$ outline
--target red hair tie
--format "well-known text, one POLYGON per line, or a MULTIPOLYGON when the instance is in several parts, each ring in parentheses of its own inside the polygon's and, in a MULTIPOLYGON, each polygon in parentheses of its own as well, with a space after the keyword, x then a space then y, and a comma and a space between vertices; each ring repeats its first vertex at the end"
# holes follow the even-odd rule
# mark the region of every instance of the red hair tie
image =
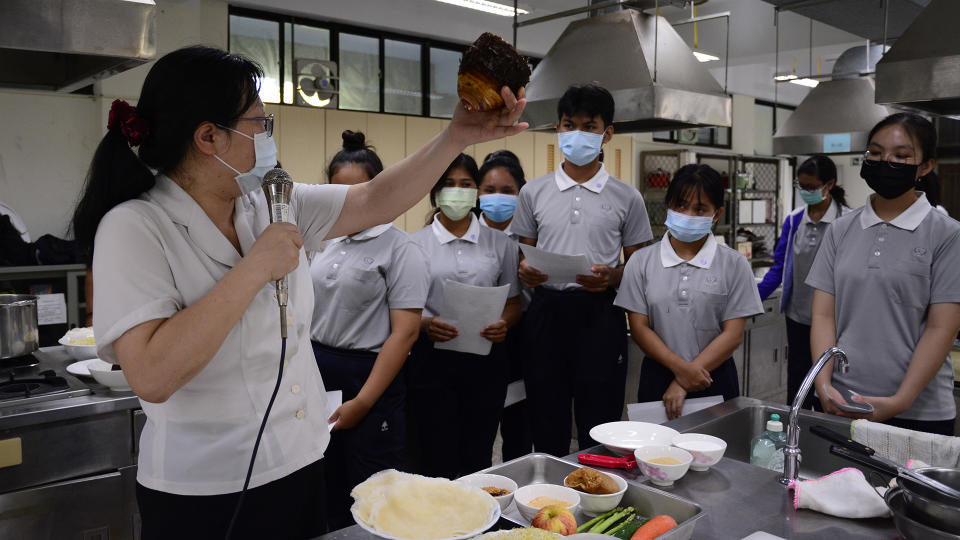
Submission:
POLYGON ((146 139, 149 134, 149 128, 146 121, 142 118, 136 115, 136 107, 130 106, 125 100, 115 99, 112 104, 109 112, 108 125, 108 130, 112 131, 117 130, 124 136, 131 147, 139 146, 146 139))

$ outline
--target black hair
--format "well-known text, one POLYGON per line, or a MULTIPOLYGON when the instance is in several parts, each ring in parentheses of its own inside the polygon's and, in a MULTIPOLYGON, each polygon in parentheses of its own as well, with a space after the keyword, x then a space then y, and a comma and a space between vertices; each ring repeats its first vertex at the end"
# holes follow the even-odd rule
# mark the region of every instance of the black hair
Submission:
POLYGON ((604 129, 613 123, 615 107, 614 99, 609 91, 594 83, 577 86, 572 86, 568 88, 559 101, 557 107, 557 121, 561 121, 564 115, 571 117, 579 113, 584 113, 592 117, 600 115, 604 123, 604 129))
POLYGON ((676 208, 689 198, 701 192, 705 193, 716 210, 724 207, 724 188, 720 174, 710 166, 702 164, 690 164, 682 167, 675 173, 667 189, 664 202, 667 208, 676 208))
POLYGON ((518 191, 524 186, 526 182, 524 172, 517 156, 512 152, 508 150, 498 150, 487 155, 484 159, 483 163, 478 172, 478 187, 487 173, 491 170, 497 168, 503 168, 509 173, 516 182, 518 191))
POLYGON ((98 145, 89 168, 84 189, 73 215, 72 226, 82 259, 89 265, 92 261, 94 240, 99 222, 110 209, 151 189, 155 183, 154 171, 168 174, 180 166, 191 147, 195 130, 202 123, 207 121, 223 126, 233 127, 240 116, 258 101, 258 79, 263 78, 263 70, 257 63, 219 49, 202 46, 191 46, 174 51, 162 57, 152 66, 145 79, 136 108, 136 117, 145 123, 148 133, 135 154, 119 128, 109 130, 98 145))
POLYGON ((927 199, 930 204, 935 207, 942 204, 940 184, 938 176, 935 172, 932 172, 919 179, 916 189, 925 193, 927 199))
MULTIPOLYGON (((437 194, 445 187, 446 180, 451 171, 457 168, 464 168, 477 185, 479 182, 479 171, 476 162, 472 156, 462 153, 455 158, 443 173, 430 191, 429 196, 430 203, 433 208, 428 217, 427 224, 431 222, 433 218, 439 210, 437 206, 436 199, 437 194)), ((479 213, 479 209, 474 207, 474 213, 479 213)))
POLYGON ((336 153, 327 168, 326 174, 329 182, 339 169, 348 164, 358 164, 363 166, 367 175, 371 179, 383 171, 384 167, 373 146, 366 144, 364 134, 358 131, 344 130, 342 134, 343 145, 341 150, 336 153))
MULTIPOLYGON (((884 128, 893 125, 898 125, 904 129, 910 137, 919 144, 922 157, 920 164, 937 158, 937 133, 933 124, 925 118, 915 113, 899 112, 888 116, 875 125, 869 134, 868 141, 872 141, 875 134, 884 128)), ((932 172, 919 179, 920 181, 934 172, 932 172)))
POLYGON ((829 192, 832 198, 837 202, 838 206, 846 206, 845 194, 845 190, 836 183, 837 179, 837 171, 835 163, 828 157, 824 155, 814 155, 806 160, 798 167, 797 172, 798 175, 802 174, 814 177, 825 185, 831 181, 834 181, 834 185, 829 192))

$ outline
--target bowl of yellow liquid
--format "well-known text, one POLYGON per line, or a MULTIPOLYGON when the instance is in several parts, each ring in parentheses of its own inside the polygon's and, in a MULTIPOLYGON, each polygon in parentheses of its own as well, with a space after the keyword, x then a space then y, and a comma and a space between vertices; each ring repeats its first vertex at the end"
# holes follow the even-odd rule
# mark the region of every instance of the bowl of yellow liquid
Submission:
POLYGON ((633 452, 641 472, 654 484, 660 486, 670 486, 686 474, 693 460, 693 456, 687 451, 677 447, 662 445, 640 447, 633 452))

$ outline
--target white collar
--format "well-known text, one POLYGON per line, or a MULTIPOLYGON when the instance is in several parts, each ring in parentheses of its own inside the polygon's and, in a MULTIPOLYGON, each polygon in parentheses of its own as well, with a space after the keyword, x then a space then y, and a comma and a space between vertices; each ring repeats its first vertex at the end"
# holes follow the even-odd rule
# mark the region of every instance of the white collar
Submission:
MULTIPOLYGON (((928 214, 932 208, 926 197, 925 193, 917 191, 918 196, 916 201, 899 215, 888 223, 900 229, 910 231, 914 231, 928 214)), ((884 221, 877 215, 872 207, 873 196, 871 196, 865 205, 860 217, 860 222, 863 229, 866 229, 884 221)))
MULTIPOLYGON (((832 200, 828 209, 821 218, 818 223, 824 223, 828 224, 832 222, 841 215, 841 207, 832 200)), ((803 221, 813 223, 809 216, 809 204, 804 208, 803 221)))
POLYGON ((475 214, 472 212, 470 213, 471 221, 470 225, 463 237, 458 237, 449 232, 439 221, 439 215, 435 216, 431 226, 434 234, 441 245, 449 243, 456 240, 462 240, 477 244, 480 233, 480 224, 475 214))
POLYGON ((662 265, 666 268, 673 267, 683 263, 686 263, 699 268, 705 269, 709 269, 715 256, 718 245, 712 233, 709 234, 706 241, 697 254, 691 260, 687 261, 679 257, 676 253, 669 239, 669 233, 665 233, 660 243, 660 256, 662 265))
MULTIPOLYGON (((481 227, 493 229, 487 222, 484 216, 478 219, 481 227)), ((511 225, 512 225, 512 221, 506 228, 501 231, 508 236, 512 236, 511 225)))
POLYGON ((392 227, 392 223, 388 223, 372 227, 350 236, 343 236, 330 240, 331 243, 341 242, 348 238, 352 241, 362 241, 378 237, 384 233, 392 227))
POLYGON ((555 182, 560 191, 564 191, 574 186, 581 185, 592 192, 600 194, 610 177, 602 161, 600 167, 596 174, 587 181, 581 184, 575 181, 567 175, 563 169, 562 165, 555 170, 555 182))

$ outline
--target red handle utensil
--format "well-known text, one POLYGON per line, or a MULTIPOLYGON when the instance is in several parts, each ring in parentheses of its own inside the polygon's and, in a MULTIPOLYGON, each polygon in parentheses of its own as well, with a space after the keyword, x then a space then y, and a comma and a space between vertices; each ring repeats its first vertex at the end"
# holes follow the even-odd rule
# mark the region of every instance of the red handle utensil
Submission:
POLYGON ((617 457, 597 455, 593 454, 584 453, 578 455, 578 459, 579 463, 586 465, 609 468, 613 468, 630 469, 636 467, 636 461, 633 456, 617 457))

